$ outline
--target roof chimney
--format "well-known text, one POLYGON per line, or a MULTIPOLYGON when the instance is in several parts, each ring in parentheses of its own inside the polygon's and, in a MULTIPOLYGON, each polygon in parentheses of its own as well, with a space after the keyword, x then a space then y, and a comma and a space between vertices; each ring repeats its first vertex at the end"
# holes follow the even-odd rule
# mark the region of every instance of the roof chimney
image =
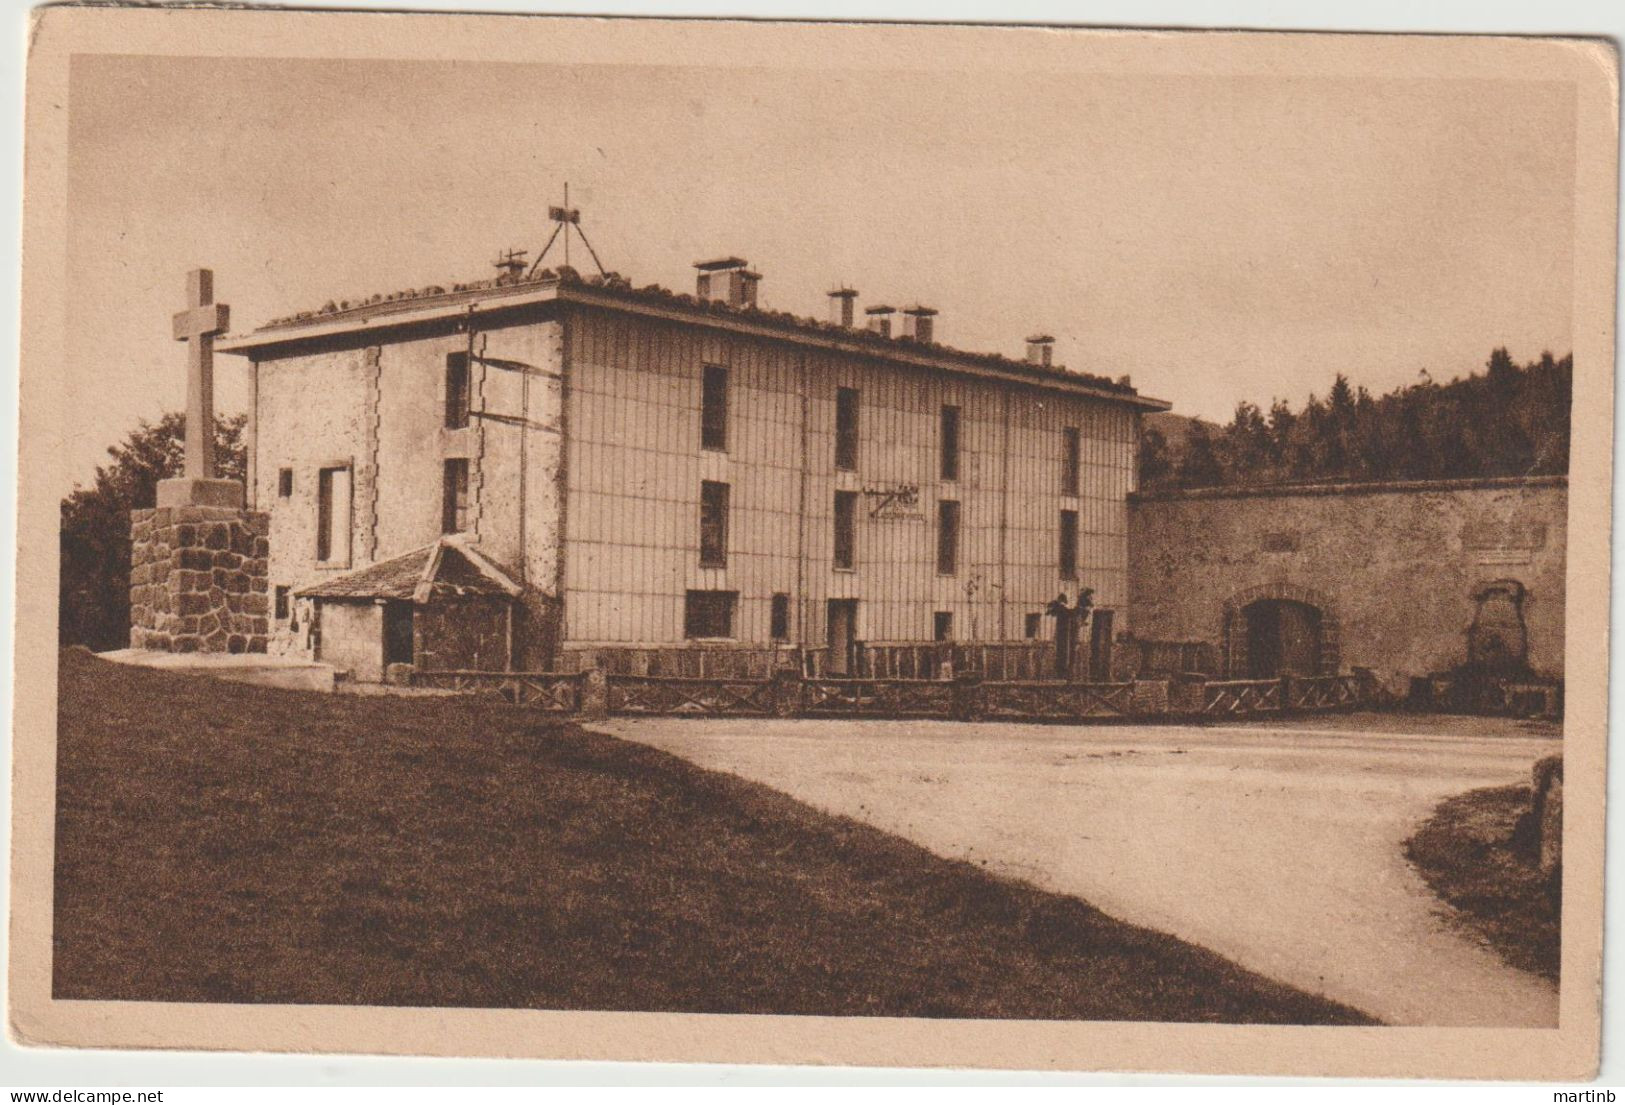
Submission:
POLYGON ((883 305, 874 305, 865 309, 868 316, 868 329, 884 337, 891 337, 892 315, 896 312, 894 307, 883 305))
POLYGON ((731 306, 753 308, 757 305, 757 287, 762 274, 749 270, 747 261, 737 257, 727 257, 706 261, 696 262, 694 266, 697 270, 696 295, 701 300, 725 302, 731 306))
POLYGON ((830 305, 830 322, 846 329, 852 329, 854 321, 855 302, 858 292, 854 289, 842 286, 827 293, 830 305))
POLYGON ((923 343, 933 342, 934 324, 934 317, 938 314, 937 310, 921 305, 915 305, 904 309, 904 319, 903 334, 923 343))
POLYGON ((1027 352, 1026 359, 1028 363, 1050 367, 1053 362, 1053 353, 1054 337, 1046 334, 1027 337, 1027 352))

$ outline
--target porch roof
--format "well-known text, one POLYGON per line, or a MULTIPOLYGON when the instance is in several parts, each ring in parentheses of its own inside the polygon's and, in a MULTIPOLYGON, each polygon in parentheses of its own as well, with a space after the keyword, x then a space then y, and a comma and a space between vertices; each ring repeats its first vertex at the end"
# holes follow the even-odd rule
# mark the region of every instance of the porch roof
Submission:
POLYGON ((315 598, 363 600, 390 599, 425 603, 436 597, 490 596, 511 598, 519 595, 523 589, 498 565, 461 535, 449 535, 421 548, 296 589, 295 596, 315 598))

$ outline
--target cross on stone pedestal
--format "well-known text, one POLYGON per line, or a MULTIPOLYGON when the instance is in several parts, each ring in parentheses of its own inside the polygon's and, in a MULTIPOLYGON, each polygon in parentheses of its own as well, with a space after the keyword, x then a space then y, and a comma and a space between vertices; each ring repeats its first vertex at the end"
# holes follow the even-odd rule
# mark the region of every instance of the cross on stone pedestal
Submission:
POLYGON ((184 477, 161 481, 158 488, 159 507, 202 505, 242 507, 245 489, 239 481, 217 479, 214 456, 213 338, 229 328, 229 306, 213 302, 212 270, 196 269, 187 276, 187 308, 173 316, 174 340, 189 342, 184 477))
POLYGON ((213 303, 212 270, 199 269, 189 272, 187 279, 188 308, 173 315, 174 340, 190 342, 186 417, 185 476, 194 479, 212 479, 216 477, 213 452, 213 337, 229 329, 229 306, 213 303))

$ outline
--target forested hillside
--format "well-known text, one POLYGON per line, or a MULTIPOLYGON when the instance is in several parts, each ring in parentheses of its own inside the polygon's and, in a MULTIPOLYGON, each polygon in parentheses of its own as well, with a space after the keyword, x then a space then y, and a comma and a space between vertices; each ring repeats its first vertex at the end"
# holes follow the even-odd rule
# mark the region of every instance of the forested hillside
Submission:
POLYGON ((1140 441, 1141 486, 1147 490, 1314 481, 1382 481, 1555 474, 1567 473, 1572 385, 1572 356, 1555 359, 1548 353, 1520 368, 1504 348, 1493 351, 1484 372, 1440 384, 1423 372, 1418 382, 1375 397, 1339 373, 1324 399, 1313 394, 1299 411, 1278 398, 1267 412, 1249 402, 1240 402, 1230 423, 1213 431, 1210 423, 1192 419, 1184 428, 1183 441, 1173 441, 1148 420, 1140 441))

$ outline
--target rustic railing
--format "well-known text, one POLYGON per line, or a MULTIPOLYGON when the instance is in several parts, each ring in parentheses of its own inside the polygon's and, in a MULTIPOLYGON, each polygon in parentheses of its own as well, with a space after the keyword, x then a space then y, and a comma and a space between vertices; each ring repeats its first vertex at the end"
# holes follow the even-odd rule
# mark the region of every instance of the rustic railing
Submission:
POLYGON ((1201 713, 1205 716, 1237 716, 1282 711, 1282 680, 1277 679, 1261 680, 1242 680, 1208 681, 1203 686, 1203 702, 1201 713))
POLYGON ((955 708, 955 684, 949 681, 824 678, 801 680, 797 712, 809 716, 946 717, 953 716, 955 708))
POLYGON ((607 711, 613 715, 701 716, 710 717, 762 717, 776 713, 775 682, 765 680, 615 675, 607 676, 607 711))
POLYGON ((1327 710, 1359 706, 1365 698, 1361 678, 1351 675, 1335 675, 1312 677, 1287 677, 1283 680, 1287 708, 1294 710, 1327 710))
POLYGON ((1186 680, 1094 683, 1041 680, 982 680, 970 675, 951 680, 812 677, 780 668, 767 679, 633 675, 591 671, 567 673, 455 671, 420 671, 410 674, 411 686, 496 698, 512 704, 556 714, 721 717, 887 717, 1079 722, 1127 718, 1242 718, 1262 715, 1351 709, 1372 704, 1377 690, 1368 674, 1223 681, 1186 680))
POLYGON ((1125 646, 1137 650, 1138 658, 1137 672, 1144 678, 1187 674, 1216 675, 1219 670, 1217 650, 1211 643, 1203 641, 1178 641, 1132 640, 1125 646))
POLYGON ((637 676, 753 680, 768 679, 777 668, 797 665, 800 650, 792 647, 731 647, 695 647, 575 649, 560 651, 557 662, 561 668, 582 671, 596 668, 611 676, 637 676))
POLYGON ((553 713, 572 714, 581 711, 581 686, 585 676, 579 673, 497 672, 456 670, 440 671, 414 671, 409 679, 411 686, 475 695, 497 697, 511 704, 553 713))
POLYGON ((1067 720, 1093 718, 1129 717, 1134 715, 1134 684, 1130 682, 1116 683, 1069 683, 1049 681, 998 681, 980 684, 979 714, 990 719, 1031 720, 1067 720))
POLYGON ((1046 641, 978 643, 947 642, 927 643, 862 643, 857 648, 858 677, 880 680, 938 680, 946 665, 954 675, 975 675, 987 681, 1034 681, 1054 678, 1054 646, 1046 641))

